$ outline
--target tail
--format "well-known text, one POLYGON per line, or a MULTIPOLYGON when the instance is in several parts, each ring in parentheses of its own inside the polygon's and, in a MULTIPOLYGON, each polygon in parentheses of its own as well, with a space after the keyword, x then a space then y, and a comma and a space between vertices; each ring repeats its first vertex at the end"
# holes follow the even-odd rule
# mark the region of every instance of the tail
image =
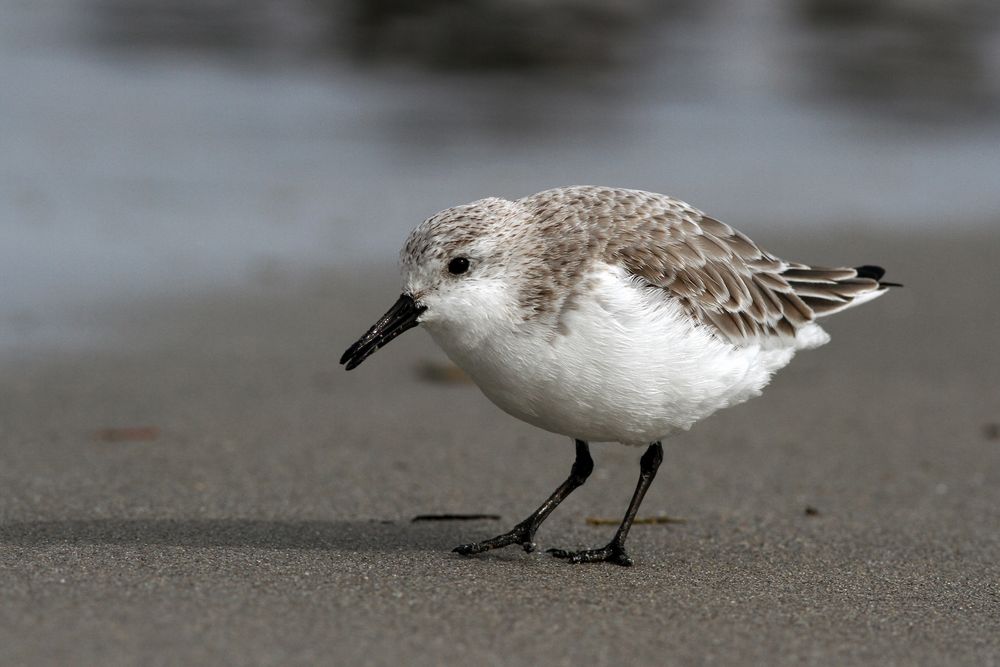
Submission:
POLYGON ((883 281, 885 270, 880 266, 867 265, 851 268, 835 268, 813 267, 801 264, 790 264, 789 268, 780 274, 792 289, 813 312, 816 318, 836 313, 871 300, 886 292, 891 287, 903 287, 898 283, 883 281))

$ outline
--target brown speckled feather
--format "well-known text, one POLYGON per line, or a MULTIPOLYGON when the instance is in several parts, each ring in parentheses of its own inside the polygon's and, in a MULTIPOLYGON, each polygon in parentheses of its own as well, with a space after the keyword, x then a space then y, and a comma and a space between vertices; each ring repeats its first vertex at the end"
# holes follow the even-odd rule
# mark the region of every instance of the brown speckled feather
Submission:
POLYGON ((635 277, 677 299, 691 316, 736 345, 762 338, 794 337, 797 330, 819 317, 847 308, 855 298, 885 289, 876 278, 859 276, 858 269, 815 267, 784 261, 765 251, 745 235, 679 200, 655 193, 593 186, 579 186, 545 191, 521 200, 548 249, 543 267, 535 274, 534 286, 521 295, 527 310, 539 314, 563 307, 552 302, 553 288, 571 288, 585 267, 580 264, 555 263, 554 257, 567 257, 566 246, 588 249, 586 253, 568 253, 584 260, 599 259, 622 266, 635 277))

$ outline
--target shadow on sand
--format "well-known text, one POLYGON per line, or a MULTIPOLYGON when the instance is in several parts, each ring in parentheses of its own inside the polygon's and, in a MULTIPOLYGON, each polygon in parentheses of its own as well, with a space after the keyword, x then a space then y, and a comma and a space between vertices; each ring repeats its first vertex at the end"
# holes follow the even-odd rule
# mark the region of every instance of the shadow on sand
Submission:
POLYGON ((0 544, 27 546, 68 545, 108 545, 202 547, 245 547, 263 549, 276 549, 367 551, 405 550, 449 550, 460 542, 471 526, 434 523, 411 523, 405 520, 389 521, 254 520, 253 519, 84 519, 12 522, 0 524, 0 544))

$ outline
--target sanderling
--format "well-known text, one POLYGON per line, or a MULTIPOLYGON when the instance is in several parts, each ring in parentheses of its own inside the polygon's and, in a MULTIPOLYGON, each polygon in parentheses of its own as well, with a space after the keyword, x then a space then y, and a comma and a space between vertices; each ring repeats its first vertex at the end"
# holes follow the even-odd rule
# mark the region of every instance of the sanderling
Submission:
POLYGON ((454 548, 465 556, 517 543, 532 552, 536 530, 557 505, 586 480, 593 468, 588 442, 605 441, 648 447, 641 458, 639 480, 623 520, 609 545, 584 551, 549 550, 554 556, 578 563, 598 561, 632 565, 624 545, 630 526, 662 459, 661 440, 724 408, 758 395, 775 371, 787 365, 797 350, 818 347, 830 339, 815 320, 875 298, 896 284, 881 281, 881 267, 824 268, 779 259, 733 228, 676 199, 651 192, 591 186, 549 189, 515 202, 491 197, 440 212, 413 229, 400 255, 404 291, 392 308, 346 351, 340 361, 348 371, 407 329, 422 324, 445 352, 498 407, 517 418, 575 440, 576 456, 569 476, 537 510, 504 535, 454 548))

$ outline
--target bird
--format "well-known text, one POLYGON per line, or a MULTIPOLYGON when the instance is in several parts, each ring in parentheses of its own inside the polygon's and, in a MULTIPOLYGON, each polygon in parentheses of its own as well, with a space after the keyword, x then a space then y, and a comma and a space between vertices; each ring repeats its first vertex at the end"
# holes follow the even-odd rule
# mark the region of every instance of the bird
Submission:
POLYGON ((515 544, 531 553, 539 526, 566 497, 585 482, 594 468, 589 443, 610 442, 646 448, 640 459, 640 476, 621 524, 607 546, 584 550, 548 549, 549 554, 572 563, 604 562, 624 566, 635 563, 625 547, 630 527, 663 459, 662 440, 687 430, 716 411, 759 395, 774 373, 789 363, 797 351, 815 348, 830 341, 818 320, 871 300, 900 285, 882 280, 885 270, 878 266, 822 267, 780 259, 731 226, 674 197, 640 190, 599 186, 571 186, 546 190, 517 200, 490 197, 447 209, 427 218, 410 233, 399 255, 403 292, 389 310, 341 356, 340 362, 349 371, 401 334, 419 324, 494 404, 510 415, 539 428, 571 438, 576 447, 569 477, 530 515, 507 532, 486 540, 460 545, 453 550, 464 557, 515 544))

